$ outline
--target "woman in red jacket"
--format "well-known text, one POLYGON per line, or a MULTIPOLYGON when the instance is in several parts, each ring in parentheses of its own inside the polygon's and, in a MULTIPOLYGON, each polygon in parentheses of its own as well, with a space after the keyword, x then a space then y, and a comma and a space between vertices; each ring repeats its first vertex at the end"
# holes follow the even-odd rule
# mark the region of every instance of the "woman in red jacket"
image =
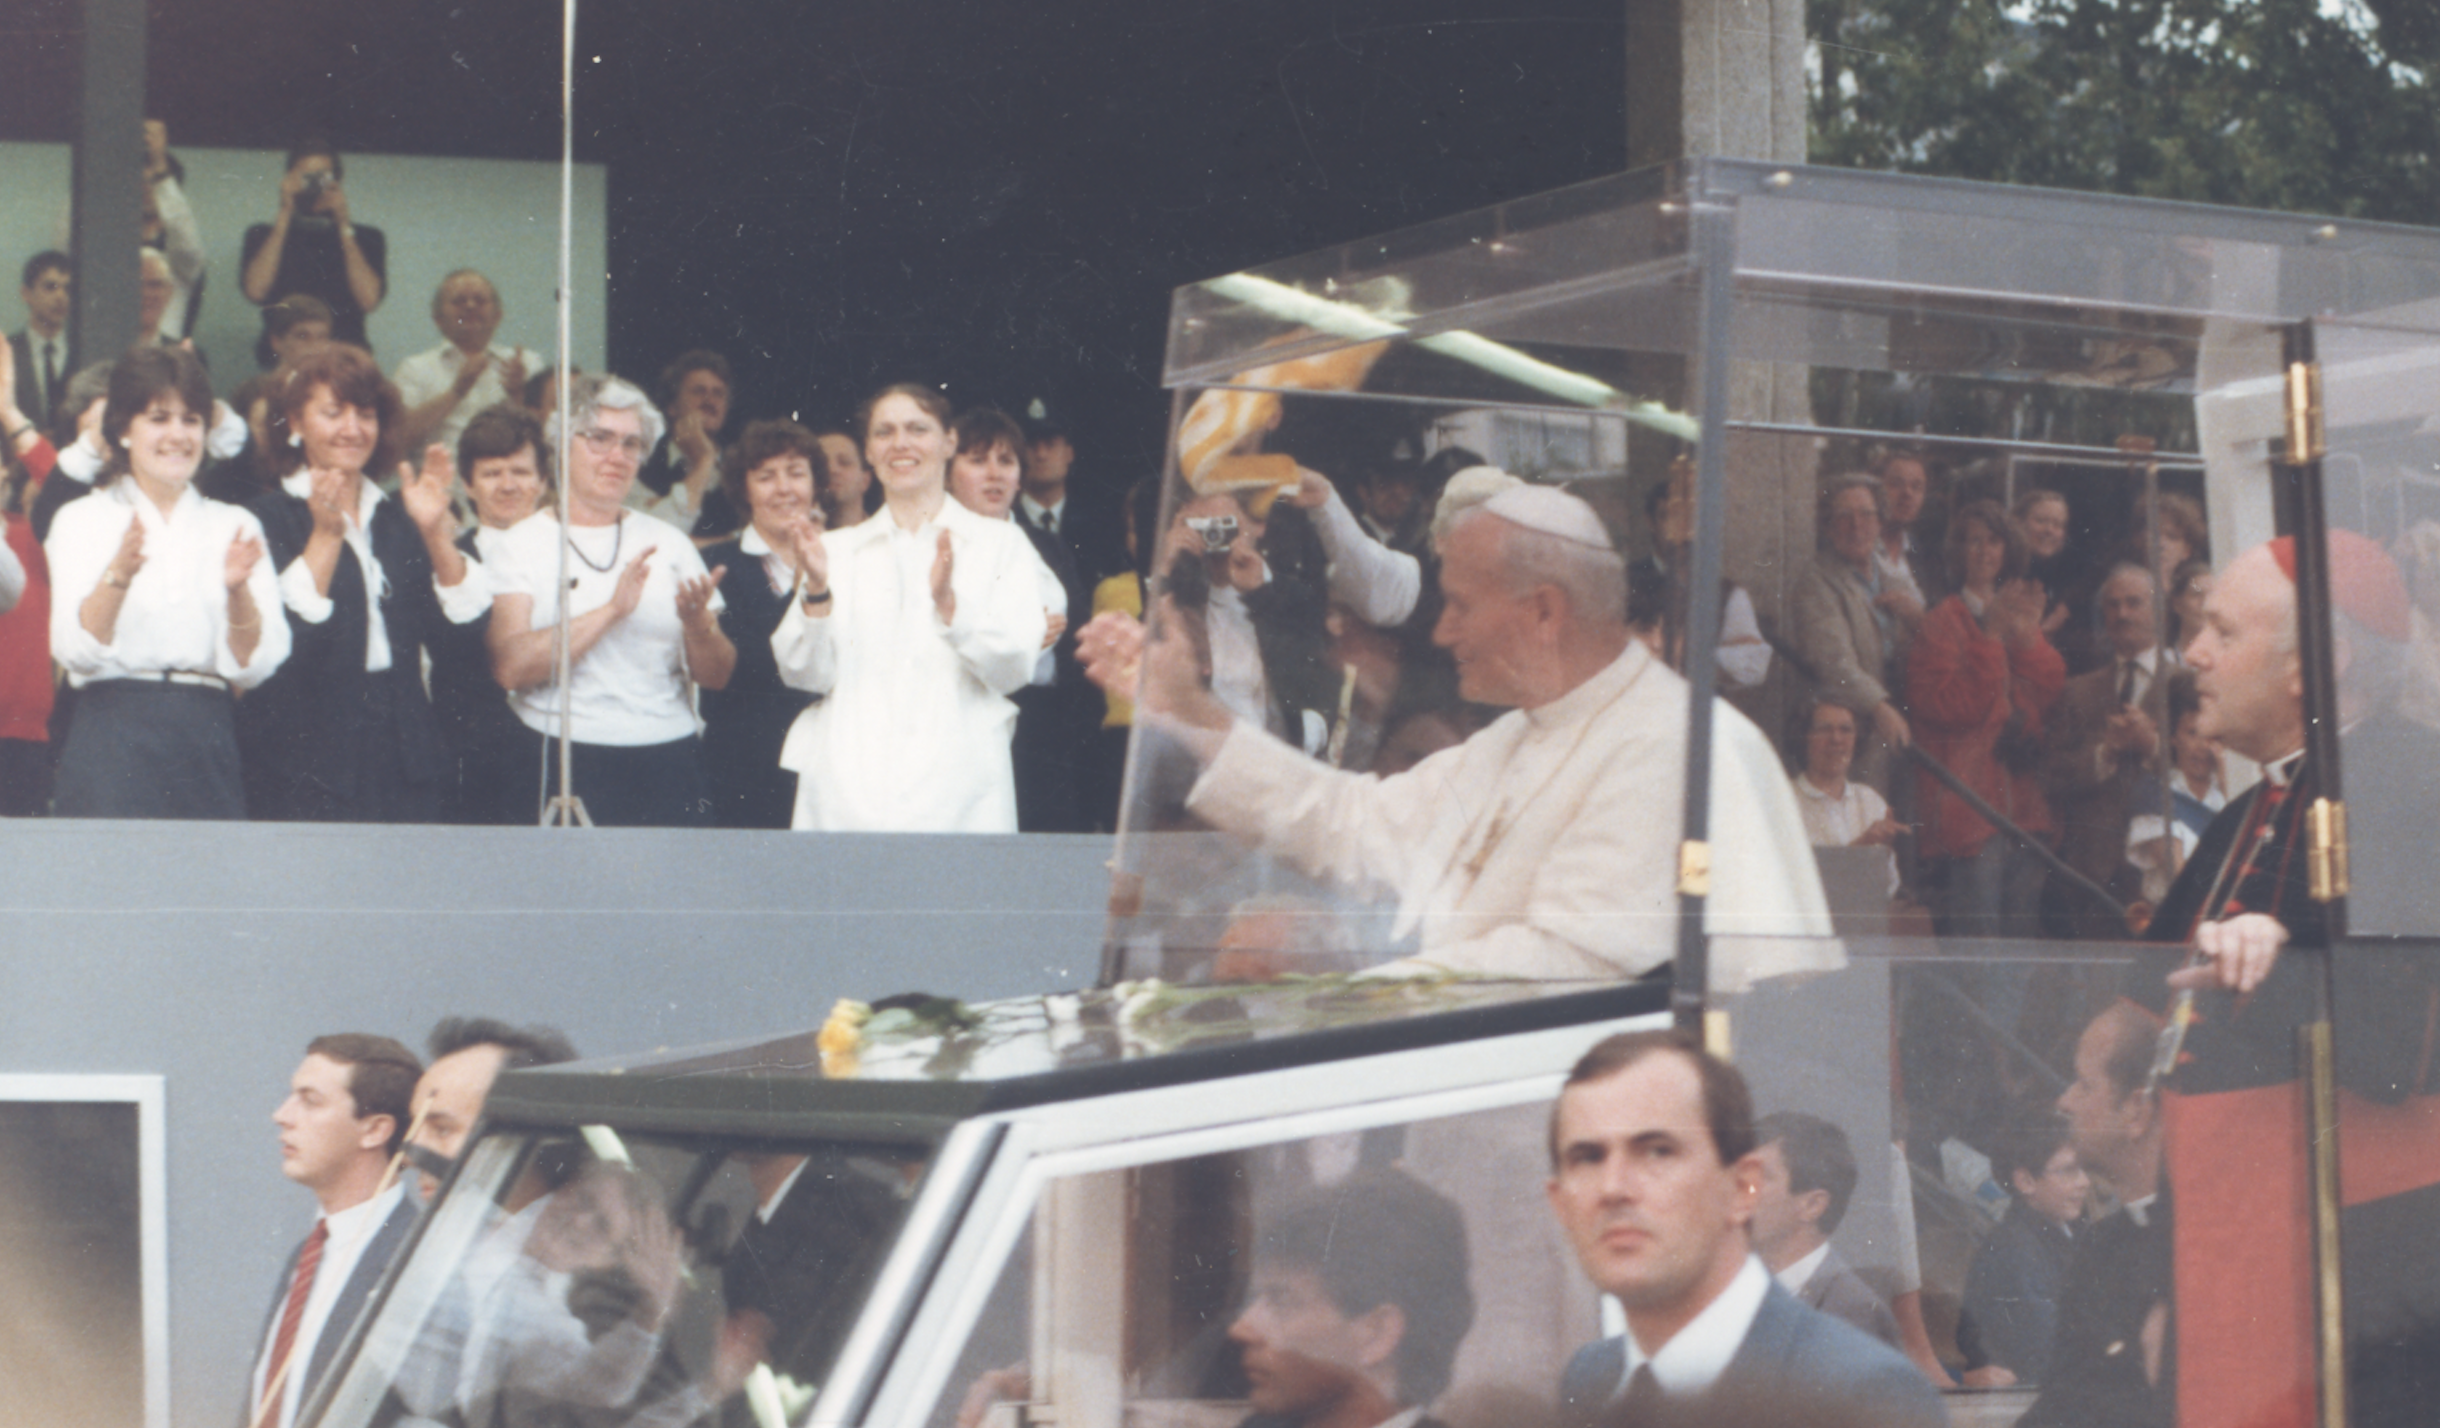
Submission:
MULTIPOLYGON (((1993 501, 1964 505, 1951 520, 1944 548, 1956 593, 1933 608, 1922 623, 1908 658, 1907 710, 1919 747, 2021 828, 2047 838, 2054 828, 2039 782, 2042 722, 2066 681, 2063 661, 2041 631, 2044 593, 2026 574, 2027 543, 2005 511, 1993 501)), ((1929 775, 1919 781, 1920 849, 1937 928, 1945 936, 2034 936, 2044 867, 2035 855, 2001 832, 1929 775)))

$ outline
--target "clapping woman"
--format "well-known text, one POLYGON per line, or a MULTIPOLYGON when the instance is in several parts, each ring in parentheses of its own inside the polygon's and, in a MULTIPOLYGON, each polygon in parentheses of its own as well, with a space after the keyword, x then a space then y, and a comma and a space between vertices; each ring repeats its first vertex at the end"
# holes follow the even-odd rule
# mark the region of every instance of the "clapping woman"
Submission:
POLYGON ((771 644, 783 679, 795 688, 827 697, 796 717, 781 762, 801 775, 792 827, 824 830, 1013 832, 1018 828, 1010 743, 1016 711, 1007 694, 1027 684, 1047 628, 1033 550, 1013 523, 980 517, 948 497, 946 477, 953 446, 947 403, 935 389, 902 383, 875 394, 860 416, 868 460, 884 490, 884 511, 852 529, 824 533, 802 519, 789 528, 800 580, 771 644))
POLYGON ((182 349, 154 348, 131 352, 113 367, 102 424, 109 464, 97 492, 60 508, 44 546, 53 582, 51 653, 81 693, 55 784, 55 812, 70 817, 244 818, 247 812, 235 726, 235 691, 260 686, 288 656, 291 638, 257 518, 243 509, 206 499, 190 487, 201 461, 212 395, 200 362, 182 349))
POLYGON ((736 538, 706 548, 704 561, 722 569, 720 625, 738 651, 736 666, 726 687, 702 694, 704 758, 717 824, 725 827, 787 829, 796 799, 797 775, 779 766, 780 753, 789 729, 814 696, 782 682, 770 641, 795 593, 798 575, 791 531, 800 521, 825 530, 827 513, 815 490, 823 452, 817 435, 795 422, 775 420, 750 423, 723 465, 722 487, 731 509, 743 514, 747 524, 736 538))
POLYGON ((487 606, 481 582, 469 582, 449 503, 455 464, 435 446, 419 470, 402 469, 399 495, 390 499, 376 481, 396 457, 390 445, 401 414, 396 391, 364 349, 334 342, 296 364, 278 394, 276 431, 292 464, 278 486, 248 504, 261 521, 295 639, 295 651, 277 675, 241 704, 239 726, 246 762, 249 815, 258 820, 426 822, 439 818, 448 757, 424 684, 424 656, 441 645, 446 627, 479 619, 487 606))
POLYGON ((490 571, 494 593, 489 638, 495 675, 533 739, 527 764, 557 766, 557 739, 570 741, 576 793, 593 824, 609 826, 707 826, 711 808, 688 684, 719 690, 730 680, 737 651, 719 624, 721 570, 707 570, 693 543, 673 525, 625 506, 642 463, 663 432, 662 417, 640 390, 619 377, 596 374, 572 377, 567 398, 571 431, 549 430, 567 480, 569 527, 543 513, 511 529, 490 571), (565 589, 571 673, 565 693, 556 684, 556 630, 565 589))

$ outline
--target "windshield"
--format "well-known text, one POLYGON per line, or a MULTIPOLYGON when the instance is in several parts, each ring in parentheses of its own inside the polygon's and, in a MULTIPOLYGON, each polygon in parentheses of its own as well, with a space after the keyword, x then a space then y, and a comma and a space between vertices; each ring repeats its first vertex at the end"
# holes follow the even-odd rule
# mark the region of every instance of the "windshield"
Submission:
POLYGON ((926 1160, 919 1147, 622 1135, 603 1125, 569 1131, 491 1135, 480 1142, 429 1218, 322 1421, 333 1428, 430 1422, 477 1428, 599 1419, 630 1424, 685 1424, 716 1414, 769 1427, 801 1418, 819 1392, 894 1239, 926 1160))

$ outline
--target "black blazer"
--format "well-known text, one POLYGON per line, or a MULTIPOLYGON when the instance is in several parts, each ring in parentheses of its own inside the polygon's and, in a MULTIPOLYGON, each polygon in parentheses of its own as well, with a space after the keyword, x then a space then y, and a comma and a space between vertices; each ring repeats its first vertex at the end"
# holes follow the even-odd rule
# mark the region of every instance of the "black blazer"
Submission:
MULTIPOLYGON (((430 685, 432 703, 446 746, 454 752, 518 742, 525 727, 508 706, 506 694, 494 678, 488 642, 489 621, 486 617, 458 626, 443 619, 432 644, 430 685)), ((481 565, 473 529, 461 532, 455 543, 471 563, 481 565)))
MULTIPOLYGON (((395 499, 386 498, 374 509, 370 539, 389 588, 377 596, 393 660, 388 671, 367 673, 366 579, 351 547, 343 547, 330 588, 331 616, 317 625, 291 618, 292 652, 272 677, 239 702, 237 728, 245 769, 249 815, 256 819, 326 819, 357 796, 356 739, 350 730, 372 682, 385 683, 407 784, 437 790, 445 764, 440 726, 422 686, 421 651, 443 649, 448 625, 434 590, 432 566, 419 531, 395 499)), ((281 572, 301 554, 312 531, 312 517, 305 501, 277 488, 248 504, 265 530, 266 558, 281 572)))
MULTIPOLYGON (((304 1363, 291 1370, 284 1394, 302 1410, 322 1381, 392 1259, 397 1255, 419 1215, 412 1192, 401 1196, 389 1215, 377 1226, 335 1302, 304 1363)), ((302 1240, 287 1259, 276 1284, 260 1331, 253 1363, 258 1363, 270 1349, 303 1246, 302 1240)), ((240 1425, 250 1428, 253 1410, 250 1369, 245 1400, 241 1405, 240 1425)))
POLYGON ((817 697, 782 683, 770 639, 787 610, 788 592, 772 592, 762 557, 744 553, 740 537, 704 549, 706 567, 726 569, 719 588, 725 605, 719 616, 720 626, 736 648, 736 663, 724 689, 699 689, 704 722, 703 760, 713 790, 715 823, 725 827, 787 828, 792 816, 797 776, 779 767, 780 750, 797 715, 817 697))

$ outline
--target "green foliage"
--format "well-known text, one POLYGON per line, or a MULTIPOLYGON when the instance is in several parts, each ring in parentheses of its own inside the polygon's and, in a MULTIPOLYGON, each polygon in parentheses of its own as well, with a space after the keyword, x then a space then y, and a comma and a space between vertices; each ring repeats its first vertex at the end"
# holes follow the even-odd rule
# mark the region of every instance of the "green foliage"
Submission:
POLYGON ((2359 0, 2329 16, 2315 0, 1809 0, 1808 26, 1817 60, 1811 104, 1811 155, 1818 163, 2404 222, 2440 222, 2440 175, 2434 174, 2440 105, 2425 75, 2440 62, 2440 8, 2430 0, 2359 0))

